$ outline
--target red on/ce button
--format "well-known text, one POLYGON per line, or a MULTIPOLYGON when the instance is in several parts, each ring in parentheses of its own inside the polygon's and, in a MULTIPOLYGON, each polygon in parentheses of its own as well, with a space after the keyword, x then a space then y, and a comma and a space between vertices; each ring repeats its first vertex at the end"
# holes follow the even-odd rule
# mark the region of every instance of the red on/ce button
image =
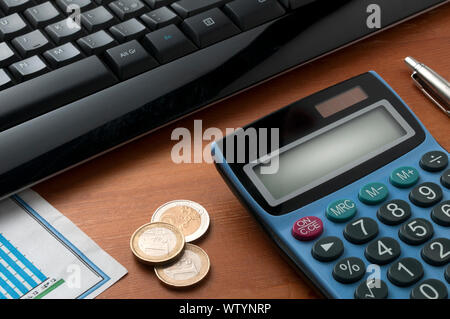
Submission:
POLYGON ((292 229, 292 235, 297 239, 301 241, 309 241, 314 239, 321 235, 323 231, 323 223, 320 218, 313 216, 307 216, 303 217, 295 222, 292 229))

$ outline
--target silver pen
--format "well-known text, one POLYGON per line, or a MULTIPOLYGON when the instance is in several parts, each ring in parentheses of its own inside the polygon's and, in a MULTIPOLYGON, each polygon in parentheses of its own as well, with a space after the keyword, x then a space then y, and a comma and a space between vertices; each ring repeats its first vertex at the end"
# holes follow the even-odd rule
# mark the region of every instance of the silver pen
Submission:
POLYGON ((423 93, 427 96, 445 113, 450 117, 450 83, 445 79, 430 68, 411 57, 405 58, 405 62, 413 71, 411 77, 419 88, 423 91, 423 93))

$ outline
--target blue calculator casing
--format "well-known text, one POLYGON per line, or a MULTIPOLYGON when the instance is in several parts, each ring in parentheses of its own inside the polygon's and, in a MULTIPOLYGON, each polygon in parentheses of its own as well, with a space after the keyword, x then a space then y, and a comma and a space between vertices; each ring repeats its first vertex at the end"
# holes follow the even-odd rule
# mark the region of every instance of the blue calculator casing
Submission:
MULTIPOLYGON (((407 201, 411 205, 412 213, 411 218, 423 218, 431 222, 434 228, 433 238, 443 237, 449 238, 449 229, 433 222, 430 216, 431 208, 423 208, 416 206, 409 201, 408 196, 412 187, 404 189, 395 187, 389 182, 389 176, 394 169, 403 166, 414 166, 420 173, 419 183, 426 182, 433 182, 441 186, 443 191, 443 200, 450 200, 449 190, 440 184, 440 179, 442 172, 428 172, 419 167, 419 161, 423 154, 437 150, 447 153, 436 141, 402 100, 376 72, 371 71, 367 73, 349 80, 357 85, 360 77, 372 77, 371 81, 376 81, 382 84, 403 106, 415 119, 419 124, 425 135, 421 143, 389 163, 336 191, 320 198, 300 208, 278 216, 268 213, 250 193, 238 177, 236 173, 226 161, 218 142, 212 144, 212 153, 215 159, 217 169, 235 194, 260 223, 277 245, 289 258, 293 263, 326 298, 353 299, 356 288, 369 274, 368 272, 361 281, 350 284, 343 284, 335 280, 332 275, 332 271, 337 260, 330 262, 321 262, 312 257, 311 250, 315 241, 326 236, 337 236, 344 242, 344 253, 338 260, 347 257, 357 257, 362 259, 367 266, 371 263, 364 257, 364 250, 368 244, 358 245, 352 244, 343 237, 343 231, 346 224, 335 223, 324 217, 327 205, 336 200, 345 198, 353 200, 357 205, 358 209, 356 215, 352 220, 362 217, 369 217, 377 221, 379 228, 379 233, 376 238, 388 236, 395 239, 401 244, 401 254, 399 258, 412 257, 420 261, 424 269, 424 276, 421 281, 432 278, 437 279, 444 283, 450 292, 450 287, 444 276, 446 266, 432 266, 426 263, 421 257, 421 250, 424 245, 412 246, 400 241, 398 234, 401 225, 389 226, 382 223, 378 220, 376 214, 378 209, 382 204, 371 206, 362 203, 358 198, 358 191, 365 185, 372 182, 381 182, 388 186, 389 194, 387 200, 400 199, 407 201), (324 228, 323 234, 316 239, 308 242, 300 241, 292 236, 291 231, 294 222, 304 216, 317 216, 322 220, 324 228)), ((409 298, 412 289, 415 285, 403 288, 394 285, 387 279, 387 270, 391 264, 381 266, 381 279, 388 284, 389 293, 387 298, 402 299, 409 298)), ((379 96, 380 101, 385 97, 379 96)))

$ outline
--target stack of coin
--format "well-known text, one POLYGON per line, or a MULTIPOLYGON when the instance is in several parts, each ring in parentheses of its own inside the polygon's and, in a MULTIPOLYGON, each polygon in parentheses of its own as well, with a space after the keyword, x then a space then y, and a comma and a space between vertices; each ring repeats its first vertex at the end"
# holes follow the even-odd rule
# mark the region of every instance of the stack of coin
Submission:
POLYGON ((189 243, 199 238, 205 234, 209 226, 210 220, 209 215, 205 208, 199 204, 188 200, 177 200, 166 203, 158 208, 153 215, 150 223, 144 225, 137 229, 131 238, 130 245, 133 253, 139 261, 155 266, 155 272, 158 278, 166 284, 175 287, 185 287, 193 285, 199 282, 208 274, 210 266, 210 261, 208 256, 204 250, 197 246, 189 243))

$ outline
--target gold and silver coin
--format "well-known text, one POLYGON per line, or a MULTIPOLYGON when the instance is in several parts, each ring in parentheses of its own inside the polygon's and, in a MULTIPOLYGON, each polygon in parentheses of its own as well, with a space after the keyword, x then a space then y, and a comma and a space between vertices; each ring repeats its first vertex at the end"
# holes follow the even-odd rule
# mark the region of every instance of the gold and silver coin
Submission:
POLYGON ((201 281, 208 274, 210 267, 210 261, 208 256, 204 250, 197 246, 192 244, 186 244, 184 251, 180 258, 175 262, 171 264, 159 266, 155 266, 155 272, 158 278, 163 282, 168 285, 176 287, 185 287, 193 285, 201 281))
POLYGON ((160 222, 146 224, 137 229, 131 238, 130 243, 131 249, 134 255, 141 261, 153 265, 157 265, 169 262, 181 255, 185 246, 185 240, 183 235, 179 228, 171 224, 160 222))
POLYGON ((176 200, 164 204, 156 210, 151 219, 152 222, 165 222, 178 227, 185 237, 185 242, 191 242, 201 237, 208 229, 210 221, 209 215, 205 208, 199 204, 195 202, 187 200, 176 200))

